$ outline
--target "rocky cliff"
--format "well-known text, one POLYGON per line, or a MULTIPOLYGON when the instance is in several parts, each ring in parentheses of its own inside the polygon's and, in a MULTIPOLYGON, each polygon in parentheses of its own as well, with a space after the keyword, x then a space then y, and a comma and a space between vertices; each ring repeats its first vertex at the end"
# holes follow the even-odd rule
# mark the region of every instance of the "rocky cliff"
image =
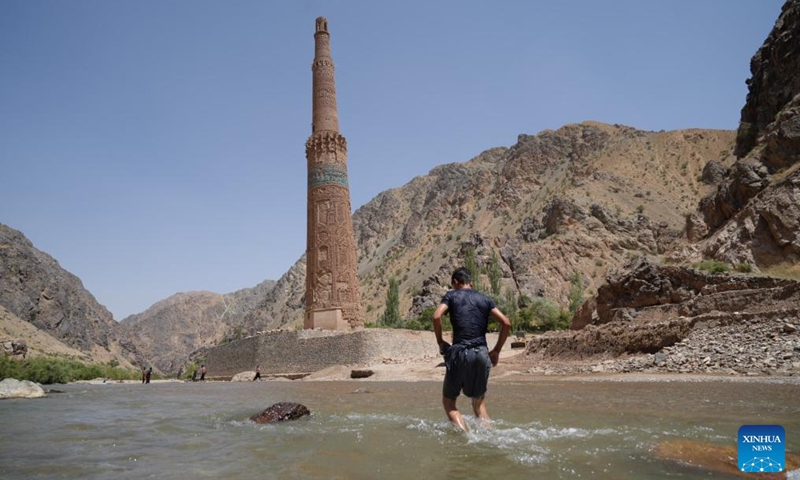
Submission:
POLYGON ((142 357, 134 343, 130 341, 107 309, 98 303, 91 293, 86 290, 79 278, 63 269, 54 258, 37 249, 22 233, 0 223, 0 304, 12 315, 27 322, 68 346, 85 353, 94 360, 105 361, 114 359, 122 365, 129 365, 142 357))
POLYGON ((700 229, 709 232, 697 247, 703 255, 724 261, 751 264, 755 269, 769 271, 782 265, 797 265, 800 261, 800 138, 800 65, 800 1, 791 0, 786 2, 774 28, 751 61, 752 78, 748 80, 749 93, 742 113, 735 151, 738 158, 714 193, 702 199, 699 210, 704 218, 699 221, 700 229))
MULTIPOLYGON (((795 175, 797 165, 800 160, 800 77, 797 73, 800 69, 800 1, 789 0, 785 4, 773 30, 751 60, 751 78, 747 81, 749 93, 742 111, 735 149, 738 158, 717 190, 702 201, 700 207, 705 225, 713 232, 743 209, 748 202, 774 183, 784 181, 795 175)), ((794 194, 790 189, 779 197, 794 194)), ((759 264, 759 259, 749 255, 759 264)))
POLYGON ((741 273, 710 275, 679 265, 664 266, 641 260, 608 277, 595 298, 596 315, 581 310, 572 323, 578 331, 550 333, 537 338, 528 345, 528 357, 537 361, 571 358, 619 357, 591 367, 592 371, 623 371, 718 372, 756 374, 800 371, 800 334, 795 323, 800 313, 800 282, 787 277, 800 278, 800 86, 800 0, 788 0, 774 28, 752 60, 749 90, 734 149, 738 158, 729 168, 706 168, 703 178, 717 178, 717 188, 700 201, 698 212, 686 216, 686 233, 691 247, 674 249, 667 257, 676 260, 712 258, 736 266, 741 273))

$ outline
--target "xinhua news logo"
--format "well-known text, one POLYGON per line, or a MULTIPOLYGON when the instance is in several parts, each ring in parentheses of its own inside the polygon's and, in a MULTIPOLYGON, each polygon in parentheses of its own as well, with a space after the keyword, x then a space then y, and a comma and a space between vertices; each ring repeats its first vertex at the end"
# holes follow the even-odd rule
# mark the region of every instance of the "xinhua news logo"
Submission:
POLYGON ((741 472, 770 473, 782 472, 785 467, 785 429, 779 425, 742 425, 738 431, 738 465, 741 472))

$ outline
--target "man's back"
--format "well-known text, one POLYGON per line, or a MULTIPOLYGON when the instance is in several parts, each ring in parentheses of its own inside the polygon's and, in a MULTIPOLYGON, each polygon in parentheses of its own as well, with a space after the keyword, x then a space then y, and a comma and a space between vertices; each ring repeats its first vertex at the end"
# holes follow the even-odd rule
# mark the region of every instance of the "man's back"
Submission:
POLYGON ((485 345, 485 334, 487 330, 489 314, 496 306, 492 299, 478 292, 468 288, 464 288, 450 291, 443 297, 442 303, 447 304, 451 323, 453 327, 453 344, 478 342, 485 345))

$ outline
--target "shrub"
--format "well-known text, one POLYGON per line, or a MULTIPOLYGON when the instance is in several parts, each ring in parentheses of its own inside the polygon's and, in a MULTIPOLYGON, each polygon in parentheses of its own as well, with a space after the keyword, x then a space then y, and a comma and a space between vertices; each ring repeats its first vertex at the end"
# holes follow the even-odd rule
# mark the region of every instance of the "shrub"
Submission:
MULTIPOLYGON (((420 318, 412 318, 414 319, 410 319, 405 322, 404 328, 411 330, 430 330, 425 328, 425 327, 419 319, 420 318)), ((429 329, 432 329, 432 325, 431 328, 429 329)))
POLYGON ((730 271, 730 266, 726 263, 711 259, 709 259, 701 262, 692 264, 692 268, 698 269, 704 271, 706 271, 712 274, 724 273, 730 271))
POLYGON ((561 330, 567 328, 571 320, 571 315, 567 309, 563 309, 547 298, 541 297, 533 299, 530 306, 520 311, 520 324, 530 330, 546 331, 551 330, 561 330))
POLYGON ((27 380, 43 384, 66 383, 78 380, 88 380, 98 378, 107 378, 115 380, 134 379, 140 378, 141 373, 137 370, 124 369, 108 364, 88 364, 76 360, 47 357, 36 357, 21 361, 11 360, 5 357, 0 357, 0 379, 13 378, 20 380, 27 380))
POLYGON ((750 273, 754 272, 752 267, 749 263, 745 262, 744 263, 740 263, 736 264, 734 268, 737 272, 744 273, 750 273))

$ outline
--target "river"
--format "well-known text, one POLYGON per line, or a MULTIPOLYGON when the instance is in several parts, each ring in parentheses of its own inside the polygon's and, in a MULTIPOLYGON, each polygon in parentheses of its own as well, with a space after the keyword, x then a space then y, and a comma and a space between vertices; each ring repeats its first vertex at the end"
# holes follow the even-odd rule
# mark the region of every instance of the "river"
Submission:
MULTIPOLYGON (((494 429, 483 429, 472 418, 467 399, 461 397, 459 404, 473 430, 467 435, 456 432, 444 419, 439 382, 297 381, 175 383, 86 385, 82 384, 48 386, 63 391, 38 400, 0 400, 0 479, 183 479, 208 478, 243 479, 455 479, 459 478, 638 479, 709 478, 709 473, 654 458, 653 451, 658 442, 687 439, 718 445, 736 445, 738 427, 744 424, 779 424, 785 427, 787 451, 800 451, 800 384, 799 379, 738 381, 720 379, 666 381, 545 378, 492 381, 487 399, 494 429), (246 419, 278 401, 300 402, 312 410, 312 416, 284 424, 256 425, 246 419)), ((737 478, 715 473, 712 478, 737 478)), ((800 478, 800 472, 792 472, 789 478, 800 478)))

